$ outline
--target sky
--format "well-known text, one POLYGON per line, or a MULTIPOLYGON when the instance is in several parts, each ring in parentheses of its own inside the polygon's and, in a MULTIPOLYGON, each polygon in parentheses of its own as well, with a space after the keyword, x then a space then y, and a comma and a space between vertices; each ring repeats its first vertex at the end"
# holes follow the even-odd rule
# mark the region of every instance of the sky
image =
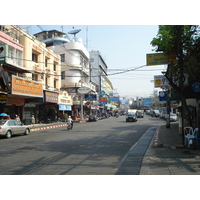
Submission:
MULTIPOLYGON (((152 66, 146 66, 146 54, 155 53, 154 48, 150 43, 153 38, 157 36, 158 30, 158 25, 42 25, 38 25, 45 30, 51 30, 55 29, 59 31, 66 33, 74 29, 82 29, 76 36, 82 38, 83 43, 87 48, 88 51, 99 51, 101 55, 106 63, 108 68, 108 76, 114 87, 114 92, 116 92, 122 97, 127 97, 134 98, 139 97, 147 98, 153 94, 153 90, 160 90, 154 87, 154 83, 151 81, 154 80, 154 75, 162 75, 161 71, 166 71, 166 65, 152 66), (136 69, 129 72, 125 72, 123 71, 134 69, 136 69), (120 74, 116 75, 114 74, 118 72, 124 72, 120 74)), ((20 25, 20 27, 25 28, 29 34, 34 34, 43 31, 36 25, 20 25)), ((72 39, 74 35, 68 34, 68 36, 72 39)))

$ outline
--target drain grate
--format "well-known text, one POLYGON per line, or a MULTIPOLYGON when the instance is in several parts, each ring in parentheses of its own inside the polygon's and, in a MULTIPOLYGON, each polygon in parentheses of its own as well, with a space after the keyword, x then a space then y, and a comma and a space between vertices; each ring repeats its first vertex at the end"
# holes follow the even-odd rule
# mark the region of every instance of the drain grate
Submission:
POLYGON ((38 148, 36 147, 23 147, 21 148, 17 149, 19 150, 30 150, 38 148))

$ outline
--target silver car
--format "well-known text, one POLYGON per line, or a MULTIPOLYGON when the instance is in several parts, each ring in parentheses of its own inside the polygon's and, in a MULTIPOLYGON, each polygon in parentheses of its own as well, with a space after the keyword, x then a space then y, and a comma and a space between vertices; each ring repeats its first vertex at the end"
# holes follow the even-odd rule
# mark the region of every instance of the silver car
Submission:
POLYGON ((11 136, 15 134, 19 134, 23 133, 24 135, 28 135, 30 132, 30 128, 22 123, 16 120, 0 120, 0 135, 7 136, 5 137, 10 138, 11 136))

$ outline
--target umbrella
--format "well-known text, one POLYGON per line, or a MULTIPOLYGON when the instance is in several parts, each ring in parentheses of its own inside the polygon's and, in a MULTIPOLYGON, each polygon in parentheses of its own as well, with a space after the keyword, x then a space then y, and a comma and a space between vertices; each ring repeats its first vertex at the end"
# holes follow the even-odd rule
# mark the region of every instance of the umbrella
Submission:
POLYGON ((5 113, 1 113, 0 116, 9 116, 5 113))

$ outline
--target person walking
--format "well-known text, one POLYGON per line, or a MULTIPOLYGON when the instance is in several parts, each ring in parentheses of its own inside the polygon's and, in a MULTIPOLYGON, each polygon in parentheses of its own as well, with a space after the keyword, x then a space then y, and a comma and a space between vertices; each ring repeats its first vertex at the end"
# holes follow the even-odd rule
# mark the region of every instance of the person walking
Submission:
POLYGON ((34 115, 32 115, 31 119, 31 123, 32 127, 34 127, 35 121, 34 115))
POLYGON ((19 115, 16 115, 15 121, 16 120, 20 122, 21 121, 19 115))
POLYGON ((73 127, 73 118, 72 120, 71 116, 69 116, 67 122, 69 127, 70 125, 72 130, 73 127))

